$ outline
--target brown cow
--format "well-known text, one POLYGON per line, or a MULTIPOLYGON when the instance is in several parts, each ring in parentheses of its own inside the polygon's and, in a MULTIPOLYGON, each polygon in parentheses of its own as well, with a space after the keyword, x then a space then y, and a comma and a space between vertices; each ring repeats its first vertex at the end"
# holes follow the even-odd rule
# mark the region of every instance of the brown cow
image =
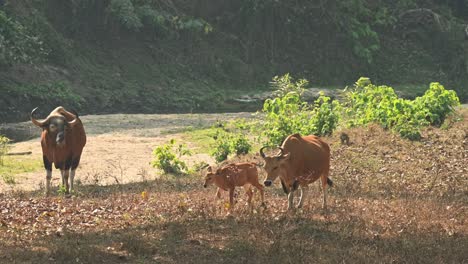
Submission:
POLYGON ((83 149, 86 143, 86 136, 83 125, 77 113, 70 113, 62 107, 58 107, 51 112, 47 118, 41 121, 34 119, 34 114, 38 108, 35 108, 31 113, 31 121, 37 126, 43 129, 41 136, 41 143, 43 155, 43 161, 46 172, 46 195, 50 195, 50 183, 52 176, 52 163, 54 163, 56 169, 61 169, 62 185, 66 187, 66 194, 73 190, 73 185, 76 167, 78 167, 83 149), (70 185, 67 179, 70 178, 70 185))
POLYGON ((205 189, 209 184, 215 184, 218 188, 217 192, 216 194, 218 198, 221 198, 221 190, 229 191, 230 203, 230 209, 232 209, 234 204, 233 203, 234 191, 236 186, 244 186, 245 189, 248 196, 248 203, 250 208, 253 194, 252 186, 256 187, 260 191, 261 197, 262 206, 265 206, 264 201, 264 195, 263 186, 258 182, 258 178, 257 165, 252 162, 245 163, 235 163, 226 165, 220 168, 213 172, 212 166, 208 167, 207 173, 204 185, 205 189))
POLYGON ((271 186, 273 182, 279 175, 283 189, 288 196, 288 209, 293 209, 293 204, 294 192, 299 186, 301 190, 301 196, 297 208, 302 207, 307 189, 308 184, 312 183, 321 177, 323 193, 323 208, 326 208, 326 190, 327 184, 332 186, 333 182, 328 178, 330 166, 330 149, 327 143, 318 137, 313 135, 307 136, 302 136, 298 134, 294 134, 287 137, 284 141, 281 147, 279 147, 280 151, 277 155, 271 156, 265 155, 263 151, 264 147, 260 148, 260 153, 265 161, 264 167, 267 173, 266 179, 264 182, 264 186, 271 186))

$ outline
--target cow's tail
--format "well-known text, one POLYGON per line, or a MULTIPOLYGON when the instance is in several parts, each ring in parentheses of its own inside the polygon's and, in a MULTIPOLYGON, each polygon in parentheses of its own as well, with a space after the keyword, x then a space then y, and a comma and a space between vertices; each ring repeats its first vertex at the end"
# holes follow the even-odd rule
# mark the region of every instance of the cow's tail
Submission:
POLYGON ((333 181, 329 178, 327 178, 327 184, 331 187, 333 187, 333 181))

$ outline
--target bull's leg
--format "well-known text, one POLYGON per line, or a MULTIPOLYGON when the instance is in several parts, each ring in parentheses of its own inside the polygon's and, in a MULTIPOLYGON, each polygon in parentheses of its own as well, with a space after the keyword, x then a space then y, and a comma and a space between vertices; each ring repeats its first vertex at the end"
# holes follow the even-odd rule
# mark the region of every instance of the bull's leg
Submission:
POLYGON ((50 170, 46 170, 46 196, 49 196, 50 194, 50 187, 52 176, 52 171, 50 170))
POLYGON ((69 180, 68 182, 69 176, 69 172, 71 171, 67 170, 61 170, 62 178, 62 186, 66 187, 65 188, 65 193, 68 194, 69 194, 70 189, 69 180))
POLYGON ((80 160, 80 156, 74 158, 72 158, 71 163, 70 180, 70 192, 72 192, 74 188, 74 181, 76 169, 78 167, 80 160))
POLYGON ((74 186, 74 182, 75 172, 77 170, 73 169, 70 172, 70 176, 69 174, 70 180, 70 194, 73 190, 74 186))
POLYGON ((50 187, 52 175, 52 164, 47 158, 44 154, 43 156, 43 161, 44 167, 46 170, 46 189, 45 193, 47 197, 48 196, 50 195, 50 187))
POLYGON ((307 186, 302 186, 300 187, 301 193, 300 199, 298 203, 297 208, 302 208, 306 195, 308 188, 307 186))
POLYGON ((294 196, 294 192, 292 189, 291 191, 288 195, 288 210, 292 210, 294 208, 293 205, 294 196))

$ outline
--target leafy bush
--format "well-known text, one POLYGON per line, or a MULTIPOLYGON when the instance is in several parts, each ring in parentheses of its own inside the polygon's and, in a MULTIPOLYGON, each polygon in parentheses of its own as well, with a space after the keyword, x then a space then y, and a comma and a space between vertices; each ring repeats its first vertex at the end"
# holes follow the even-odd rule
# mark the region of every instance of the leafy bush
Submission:
POLYGON ((222 162, 228 158, 229 154, 234 153, 237 155, 248 154, 252 148, 250 143, 245 135, 241 133, 230 133, 217 131, 216 135, 214 137, 216 141, 214 148, 211 154, 217 162, 222 162))
POLYGON ((31 32, 28 31, 28 29, 18 22, 10 18, 0 9, 0 65, 7 65, 17 63, 30 63, 47 55, 47 51, 40 38, 31 32))
POLYGON ((252 147, 245 135, 241 134, 237 134, 237 135, 232 136, 231 141, 230 139, 231 150, 236 153, 236 155, 248 154, 250 151, 252 147))
POLYGON ((453 107, 459 105, 459 99, 454 91, 447 91, 440 83, 431 83, 429 88, 424 95, 413 100, 398 98, 392 87, 384 86, 377 86, 371 83, 369 78, 362 77, 357 81, 353 90, 347 93, 348 100, 345 110, 348 117, 348 125, 353 126, 363 125, 373 122, 379 123, 385 128, 391 129, 399 133, 402 137, 414 140, 420 139, 420 128, 429 125, 441 125, 449 113, 453 112, 453 107))
POLYGON ((9 149, 9 145, 10 139, 4 136, 0 135, 0 165, 4 166, 3 161, 3 157, 8 153, 9 149))
POLYGON ((280 78, 275 77, 273 84, 277 89, 276 93, 277 97, 273 99, 267 99, 264 104, 262 110, 266 115, 263 131, 263 136, 267 137, 267 144, 274 145, 279 145, 289 134, 300 133, 306 135, 314 134, 317 135, 327 135, 331 134, 338 124, 339 118, 340 105, 338 101, 331 102, 330 98, 321 94, 312 106, 301 100, 301 95, 307 83, 307 80, 300 80, 294 83, 288 74, 280 78))
POLYGON ((179 175, 187 173, 188 169, 187 164, 183 161, 179 159, 185 155, 190 155, 190 152, 184 145, 180 144, 176 147, 175 144, 175 140, 171 139, 169 143, 158 147, 153 151, 153 155, 155 156, 155 160, 152 161, 152 166, 161 169, 165 173, 173 173, 179 175))

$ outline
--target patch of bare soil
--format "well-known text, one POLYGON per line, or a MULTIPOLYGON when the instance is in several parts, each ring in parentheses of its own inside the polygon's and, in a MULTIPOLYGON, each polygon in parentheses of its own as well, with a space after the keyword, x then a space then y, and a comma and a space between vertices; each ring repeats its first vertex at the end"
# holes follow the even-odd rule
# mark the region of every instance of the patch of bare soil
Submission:
MULTIPOLYGON (((166 143, 172 138, 179 139, 178 133, 189 127, 207 127, 218 121, 224 121, 239 118, 251 118, 251 113, 224 113, 222 114, 164 114, 160 115, 136 114, 90 115, 81 117, 84 124, 88 139, 82 157, 75 179, 83 184, 96 184, 103 185, 115 183, 126 183, 148 179, 155 179, 157 172, 150 164, 152 157, 152 150, 159 145, 166 143)), ((34 139, 13 144, 11 152, 19 152, 32 151, 31 157, 42 161, 42 154, 39 137, 41 132, 39 128, 35 127, 29 122, 3 125, 3 127, 13 130, 30 131, 35 137, 34 139)), ((13 190, 20 190, 29 191, 41 189, 45 183, 45 170, 35 172, 16 175, 16 183, 13 190)), ((212 162, 212 158, 205 154, 197 154, 189 157, 189 164, 201 161, 212 162)), ((52 186, 58 186, 61 181, 59 170, 53 170, 52 186)), ((0 185, 0 193, 12 189, 2 181, 0 185)))

